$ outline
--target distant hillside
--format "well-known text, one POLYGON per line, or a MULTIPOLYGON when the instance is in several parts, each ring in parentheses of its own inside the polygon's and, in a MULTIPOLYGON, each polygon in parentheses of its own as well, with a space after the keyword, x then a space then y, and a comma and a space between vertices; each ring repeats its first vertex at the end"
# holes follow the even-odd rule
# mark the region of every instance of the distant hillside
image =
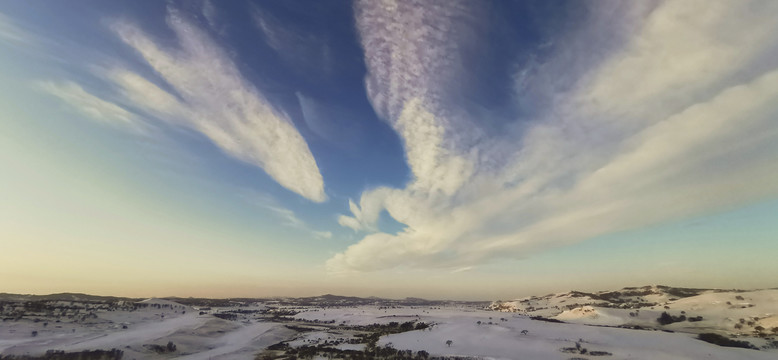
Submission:
POLYGON ((143 299, 109 296, 101 296, 78 293, 61 293, 45 295, 19 294, 0 293, 0 301, 68 301, 91 302, 105 302, 128 301, 138 301, 143 299))
MULTIPOLYGON (((364 297, 343 296, 328 294, 319 296, 295 298, 290 298, 278 299, 279 302, 287 305, 308 306, 353 306, 366 305, 389 306, 428 306, 455 303, 465 303, 445 300, 430 300, 418 298, 390 299, 374 297, 364 297)), ((485 306, 489 302, 478 302, 485 306)))
POLYGON ((508 301, 495 301, 488 307, 492 310, 518 312, 537 312, 543 310, 553 313, 588 305, 595 305, 601 307, 629 309, 655 306, 680 299, 700 295, 705 293, 726 292, 743 292, 743 290, 704 289, 672 287, 661 285, 650 285, 641 287, 626 287, 620 290, 610 291, 600 291, 592 293, 577 291, 573 291, 562 293, 550 294, 543 296, 534 296, 508 301))
MULTIPOLYGON (((389 306, 428 306, 457 303, 462 304, 475 304, 486 307, 489 301, 473 302, 467 302, 443 300, 429 300, 420 298, 390 299, 375 297, 360 297, 326 294, 318 296, 293 298, 289 297, 285 298, 223 298, 219 299, 187 297, 164 297, 159 299, 172 301, 182 305, 219 307, 247 305, 260 302, 275 303, 296 306, 351 306, 366 305, 389 306)), ((144 298, 133 298, 91 295, 79 293, 63 293, 44 295, 18 294, 0 293, 0 301, 12 301, 16 302, 33 301, 69 301, 92 302, 106 302, 127 301, 136 302, 144 300, 144 298)))
POLYGON ((614 326, 645 329, 655 329, 696 333, 715 331, 731 336, 748 336, 758 338, 768 338, 778 334, 778 290, 774 289, 746 291, 737 290, 677 288, 659 285, 657 286, 629 287, 614 291, 602 291, 591 293, 575 291, 539 296, 534 296, 508 301, 495 301, 489 305, 489 309, 497 311, 514 312, 540 319, 601 326, 614 326))

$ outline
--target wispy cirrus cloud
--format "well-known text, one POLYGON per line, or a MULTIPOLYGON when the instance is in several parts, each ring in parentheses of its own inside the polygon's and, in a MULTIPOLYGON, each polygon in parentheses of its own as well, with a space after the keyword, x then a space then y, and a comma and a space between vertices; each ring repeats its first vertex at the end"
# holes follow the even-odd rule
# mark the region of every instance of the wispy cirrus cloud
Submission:
POLYGON ((68 102, 84 114, 101 121, 112 119, 119 123, 141 124, 141 116, 131 113, 129 109, 140 111, 148 124, 160 121, 172 126, 192 130, 203 135, 227 155, 262 169, 280 185, 314 202, 322 202, 327 199, 323 180, 317 164, 305 140, 285 113, 273 107, 254 85, 243 77, 231 57, 203 31, 174 9, 169 9, 167 22, 176 37, 176 48, 161 44, 139 27, 127 21, 111 21, 111 28, 123 43, 135 50, 143 60, 158 76, 154 81, 125 66, 101 65, 93 68, 96 75, 108 81, 121 96, 111 102, 95 96, 74 81, 42 83, 41 87, 48 92, 68 102))
POLYGON ((548 99, 532 120, 500 135, 484 135, 480 119, 462 115, 452 100, 460 83, 444 80, 464 77, 462 49, 467 47, 467 33, 477 32, 483 18, 456 24, 444 19, 466 9, 468 4, 431 5, 413 1, 393 6, 366 1, 357 3, 357 21, 370 72, 367 83, 372 103, 404 140, 407 160, 415 176, 405 189, 382 188, 366 191, 340 220, 341 225, 371 233, 327 261, 329 271, 339 273, 406 267, 463 269, 498 258, 520 258, 542 249, 569 244, 603 234, 704 214, 778 194, 778 105, 778 36, 778 23, 771 20, 778 15, 778 4, 761 1, 725 2, 665 2, 649 8, 640 3, 610 8, 608 3, 592 3, 587 30, 559 38, 551 55, 528 71, 520 70, 517 79, 517 96, 548 99), (383 210, 408 228, 395 235, 375 230, 378 214, 383 210), (601 49, 603 55, 583 62, 586 67, 560 66, 601 49), (599 43, 602 34, 621 33, 617 46, 599 43), (565 86, 532 88, 529 84, 541 82, 565 86))
POLYGON ((481 131, 460 107, 454 106, 460 97, 461 84, 467 80, 467 61, 478 49, 479 35, 486 36, 476 24, 483 13, 482 6, 464 1, 454 1, 428 4, 423 1, 360 1, 355 7, 355 14, 369 72, 366 81, 367 94, 376 112, 389 123, 404 141, 407 162, 415 178, 409 187, 431 194, 453 195, 472 174, 472 161, 477 154, 468 151, 481 137, 481 131))
POLYGON ((161 46, 138 27, 127 22, 117 22, 112 27, 122 41, 137 51, 148 64, 175 92, 178 96, 171 94, 139 75, 118 69, 112 76, 130 101, 137 107, 148 110, 161 120, 192 129, 204 135, 228 155, 261 168, 278 183, 312 201, 321 202, 326 200, 322 176, 307 144, 286 114, 270 105, 265 97, 248 81, 244 79, 230 57, 203 32, 174 10, 170 10, 167 23, 177 36, 179 48, 175 49, 161 46))
POLYGON ((99 122, 120 128, 141 133, 146 132, 148 127, 137 115, 118 105, 100 98, 86 91, 77 83, 71 81, 57 82, 45 81, 34 84, 36 88, 60 99, 66 103, 72 108, 84 115, 99 122))

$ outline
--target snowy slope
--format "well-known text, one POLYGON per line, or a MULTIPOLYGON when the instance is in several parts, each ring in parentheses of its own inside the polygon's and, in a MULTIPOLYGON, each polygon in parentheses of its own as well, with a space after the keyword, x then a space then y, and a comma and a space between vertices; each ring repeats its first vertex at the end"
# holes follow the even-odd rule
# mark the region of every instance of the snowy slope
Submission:
POLYGON ((473 356, 496 359, 533 359, 537 360, 556 359, 561 360, 576 357, 590 358, 584 355, 565 353, 561 349, 575 347, 576 341, 589 351, 608 351, 613 356, 602 356, 596 358, 611 359, 651 359, 656 360, 711 359, 729 360, 736 359, 777 359, 778 353, 734 348, 726 348, 700 341, 689 335, 656 331, 647 331, 569 324, 549 323, 522 318, 512 318, 497 325, 477 325, 469 319, 453 317, 436 319, 441 323, 430 331, 416 331, 386 336, 381 339, 380 345, 390 344, 397 349, 424 350, 434 355, 446 355, 473 356), (450 347, 445 344, 448 339, 453 341, 450 347), (521 330, 528 330, 527 335, 522 335, 521 330))

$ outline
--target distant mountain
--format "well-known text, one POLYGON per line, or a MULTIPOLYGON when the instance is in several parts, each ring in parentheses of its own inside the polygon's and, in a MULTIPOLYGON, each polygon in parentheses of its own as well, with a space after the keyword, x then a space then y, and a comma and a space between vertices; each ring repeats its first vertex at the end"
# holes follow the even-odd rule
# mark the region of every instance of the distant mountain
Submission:
POLYGON ((5 301, 69 301, 92 302, 103 302, 126 301, 137 301, 142 299, 108 296, 101 296, 78 293, 61 293, 45 295, 19 294, 0 293, 0 300, 5 301))
POLYGON ((282 302, 305 306, 346 306, 369 305, 390 306, 394 305, 399 306, 417 306, 446 303, 450 301, 442 301, 428 300, 419 298, 389 299, 377 297, 360 297, 326 294, 320 296, 283 299, 282 302))
POLYGON ((165 297, 164 299, 187 305, 196 306, 225 306, 244 305, 259 302, 273 303, 291 306, 354 306, 365 305, 388 306, 427 306, 454 303, 476 303, 484 306, 488 305, 488 301, 478 302, 459 302, 444 300, 430 300, 410 297, 403 299, 390 299, 371 296, 365 297, 346 296, 330 294, 324 294, 324 295, 305 297, 245 298, 233 298, 219 299, 195 298, 165 297))

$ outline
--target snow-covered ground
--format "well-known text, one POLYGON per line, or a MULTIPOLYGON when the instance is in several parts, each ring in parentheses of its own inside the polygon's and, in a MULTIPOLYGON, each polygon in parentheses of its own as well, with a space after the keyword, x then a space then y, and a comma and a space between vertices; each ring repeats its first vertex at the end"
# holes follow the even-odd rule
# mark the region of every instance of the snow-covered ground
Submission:
MULTIPOLYGON (((723 347, 697 340, 694 334, 585 325, 621 325, 631 321, 655 325, 661 310, 641 310, 642 316, 631 317, 628 310, 586 306, 561 313, 557 318, 561 320, 569 320, 576 323, 555 323, 533 320, 528 315, 481 310, 466 307, 406 308, 387 309, 365 306, 355 308, 325 309, 300 313, 297 317, 301 319, 363 325, 375 323, 385 324, 391 322, 418 321, 435 324, 430 330, 419 330, 385 336, 379 341, 379 345, 390 345, 397 349, 418 351, 423 350, 438 356, 468 356, 498 359, 569 359, 574 357, 589 358, 584 354, 562 352, 562 348, 575 347, 577 341, 588 351, 608 351, 612 356, 597 356, 597 358, 632 359, 778 359, 778 352, 723 347), (451 347, 446 344, 447 339, 452 341, 451 347)), ((764 303, 764 308, 770 307, 769 302, 776 303, 768 291, 743 294, 764 303)), ((308 333, 307 338, 326 339, 326 334, 318 333, 308 333)), ((712 319, 717 318, 715 310, 708 312, 694 311, 712 319)), ((754 344, 759 344, 758 339, 749 338, 754 344)), ((706 306, 698 305, 697 310, 706 306)))
POLYGON ((600 356, 596 358, 627 359, 778 359, 778 353, 772 352, 722 347, 697 340, 689 334, 590 326, 578 324, 561 324, 532 320, 527 317, 508 317, 507 320, 484 324, 493 313, 486 312, 475 316, 460 316, 455 311, 447 315, 440 313, 425 319, 439 323, 430 331, 414 331, 386 336, 378 343, 382 345, 390 343, 396 349, 424 350, 434 355, 475 356, 496 359, 569 359, 573 357, 591 358, 584 354, 574 354, 562 352, 563 347, 574 348, 577 342, 590 353, 594 351, 610 352, 613 356, 600 356), (477 325, 475 319, 480 319, 483 324, 477 325), (451 346, 446 345, 447 340, 452 340, 451 346), (521 333, 527 329, 526 335, 521 333))
POLYGON ((201 314, 196 309, 166 300, 152 299, 141 303, 150 305, 157 304, 162 307, 148 307, 133 311, 109 311, 95 312, 96 317, 81 321, 6 321, 0 323, 0 354, 39 355, 49 350, 77 351, 115 348, 124 351, 126 359, 140 359, 153 358, 158 356, 143 345, 151 344, 165 346, 169 342, 173 342, 178 350, 173 353, 164 355, 168 358, 199 359, 222 358, 251 359, 255 353, 274 343, 281 341, 296 333, 275 322, 250 322, 221 320, 209 314, 201 314), (37 331, 37 336, 32 336, 32 331, 37 331))
MULTIPOLYGON (((282 343, 292 348, 307 346, 327 346, 333 349, 363 351, 367 348, 360 337, 378 328, 410 322, 428 324, 429 328, 384 335, 378 341, 377 346, 389 346, 400 350, 425 351, 434 356, 466 356, 489 359, 778 359, 778 349, 768 348, 778 334, 771 333, 778 325, 778 289, 746 292, 700 291, 686 293, 653 287, 644 287, 614 292, 589 294, 573 292, 534 297, 492 304, 494 311, 470 304, 445 303, 424 306, 368 305, 344 306, 292 306, 260 304, 206 308, 195 308, 167 300, 153 299, 141 302, 143 306, 133 309, 106 309, 88 302, 75 303, 81 310, 70 309, 74 303, 66 302, 59 304, 65 311, 14 318, 7 316, 0 325, 0 355, 21 354, 40 355, 49 350, 77 351, 115 348, 124 351, 124 359, 253 359, 270 345, 282 343), (712 332, 747 341, 763 349, 759 350, 722 347, 698 340, 696 334, 712 332), (661 326, 656 319, 664 312, 676 317, 694 318, 699 321, 681 321, 661 326), (165 348, 169 341, 175 344, 175 350, 161 353, 152 349, 155 344, 165 348), (275 319, 272 314, 258 315, 269 308, 274 308, 284 315, 275 319), (565 322, 551 322, 531 318, 537 316, 565 322), (218 318, 219 313, 232 315, 218 318)), ((5 306, 6 316, 22 308, 5 306)))

